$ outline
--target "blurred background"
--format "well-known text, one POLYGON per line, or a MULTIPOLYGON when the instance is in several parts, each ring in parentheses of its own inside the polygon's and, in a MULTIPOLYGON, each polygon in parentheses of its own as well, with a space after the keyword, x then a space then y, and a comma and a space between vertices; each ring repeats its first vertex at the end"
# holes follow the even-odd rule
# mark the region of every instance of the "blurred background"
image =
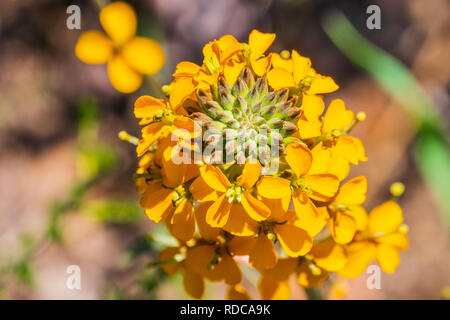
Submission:
MULTIPOLYGON (((369 182, 367 210, 389 198, 389 185, 396 180, 404 182, 407 190, 400 200, 406 222, 410 227, 410 250, 401 253, 402 262, 393 275, 382 274, 380 291, 366 288, 367 275, 342 282, 350 299, 439 299, 449 295, 450 277, 449 224, 450 162, 448 145, 450 52, 450 4, 447 0, 349 1, 303 0, 143 0, 129 1, 138 13, 138 33, 157 40, 164 46, 167 62, 162 71, 146 81, 140 91, 127 95, 115 91, 108 79, 105 65, 87 65, 78 60, 73 52, 75 44, 81 32, 92 29, 101 30, 98 18, 99 7, 108 1, 2 0, 0 7, 0 298, 5 299, 177 299, 186 298, 179 277, 167 279, 158 268, 146 268, 147 263, 155 260, 158 251, 168 240, 163 231, 148 220, 139 206, 132 175, 137 165, 134 147, 118 139, 116 134, 123 129, 137 136, 140 130, 133 114, 133 102, 141 94, 154 94, 155 83, 168 83, 177 63, 186 59, 201 64, 203 44, 228 33, 245 42, 251 29, 277 33, 277 37, 270 51, 295 49, 312 60, 313 67, 322 74, 333 76, 341 88, 326 99, 343 98, 350 110, 367 112, 367 119, 356 128, 354 134, 364 141, 369 161, 352 168, 351 176, 366 174, 369 182), (81 31, 66 28, 67 6, 77 4, 81 10, 81 31), (377 4, 381 10, 381 29, 369 30, 366 25, 368 5, 377 4), (68 290, 66 268, 77 264, 81 269, 81 290, 68 290)), ((223 299, 226 293, 220 285, 207 286, 207 298, 223 299)), ((297 286, 293 291, 293 298, 302 299, 304 295, 297 286)), ((255 290, 249 292, 256 298, 255 290)))

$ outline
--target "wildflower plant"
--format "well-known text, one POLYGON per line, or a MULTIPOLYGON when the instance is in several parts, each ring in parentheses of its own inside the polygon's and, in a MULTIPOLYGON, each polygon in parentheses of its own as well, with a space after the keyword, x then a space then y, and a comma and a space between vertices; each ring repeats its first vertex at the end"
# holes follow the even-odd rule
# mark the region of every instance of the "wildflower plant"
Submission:
POLYGON ((75 54, 82 61, 88 64, 102 64, 107 63, 107 68, 108 76, 113 87, 118 91, 124 93, 130 93, 136 91, 141 85, 143 81, 143 75, 153 75, 160 71, 164 64, 165 56, 160 44, 155 40, 144 37, 136 36, 137 24, 137 18, 136 13, 132 6, 125 2, 120 1, 116 1, 102 8, 99 14, 99 20, 105 32, 90 30, 81 34, 75 47, 75 54))
MULTIPOLYGON (((288 279, 294 274, 299 285, 305 288, 315 288, 335 272, 343 277, 358 277, 375 258, 385 272, 392 273, 399 263, 399 251, 408 248, 407 228, 403 223, 402 211, 394 198, 376 207, 368 214, 363 205, 366 199, 367 179, 363 176, 347 179, 351 166, 368 160, 361 139, 350 135, 354 126, 365 118, 365 114, 350 111, 341 99, 333 99, 326 109, 322 95, 338 90, 338 86, 332 78, 318 73, 312 68, 310 59, 300 55, 297 51, 265 54, 276 35, 252 30, 247 44, 239 42, 232 36, 226 35, 205 45, 203 63, 182 62, 177 65, 172 83, 163 87, 167 99, 142 96, 135 103, 134 113, 143 127, 140 140, 121 131, 120 138, 137 144, 137 153, 140 159, 135 178, 137 190, 141 195, 140 203, 149 219, 156 223, 163 222, 179 244, 165 249, 159 253, 159 263, 166 274, 182 273, 185 291, 194 298, 202 298, 205 280, 225 282, 229 286, 227 297, 231 299, 250 298, 243 286, 240 264, 247 264, 260 273, 258 286, 262 299, 289 299, 291 290, 288 279)), ((397 185, 393 193, 398 196, 403 192, 397 185)))

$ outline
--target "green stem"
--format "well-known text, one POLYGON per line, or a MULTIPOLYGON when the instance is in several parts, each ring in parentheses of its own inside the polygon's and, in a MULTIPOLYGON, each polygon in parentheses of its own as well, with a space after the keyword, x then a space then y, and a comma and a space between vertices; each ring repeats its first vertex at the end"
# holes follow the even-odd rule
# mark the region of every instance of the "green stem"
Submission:
POLYGON ((316 288, 307 288, 305 289, 305 293, 306 293, 309 300, 324 300, 324 299, 321 292, 319 287, 314 287, 316 288))

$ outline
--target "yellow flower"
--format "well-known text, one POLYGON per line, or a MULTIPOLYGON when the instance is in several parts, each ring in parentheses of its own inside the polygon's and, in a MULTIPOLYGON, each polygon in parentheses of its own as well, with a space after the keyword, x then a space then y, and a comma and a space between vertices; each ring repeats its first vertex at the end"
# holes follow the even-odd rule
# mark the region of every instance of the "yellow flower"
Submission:
POLYGON ((80 60, 89 64, 100 64, 107 63, 107 69, 109 78, 114 88, 123 93, 130 93, 135 91, 141 86, 143 79, 143 75, 149 75, 157 73, 163 66, 165 59, 164 53, 159 43, 154 40, 148 38, 136 36, 137 20, 136 14, 133 8, 126 2, 117 1, 105 6, 100 12, 99 16, 101 24, 106 34, 102 32, 93 30, 84 32, 79 38, 75 48, 75 53, 80 60))
POLYGON ((367 228, 361 234, 358 241, 353 242, 347 246, 348 261, 344 268, 338 272, 342 277, 351 278, 357 277, 364 272, 372 260, 376 259, 383 271, 389 273, 394 272, 400 261, 399 250, 406 250, 409 246, 408 238, 406 234, 407 228, 403 223, 402 211, 399 205, 395 202, 391 200, 384 203, 374 208, 370 213, 368 219, 367 228))
POLYGON ((239 263, 247 264, 262 274, 257 287, 263 299, 288 299, 291 293, 290 280, 293 275, 301 287, 312 288, 326 281, 333 272, 349 277, 360 275, 373 259, 377 259, 384 271, 392 272, 398 264, 398 251, 408 247, 402 224, 401 210, 395 202, 388 202, 376 208, 368 216, 363 207, 367 190, 367 179, 362 175, 341 183, 350 172, 350 165, 367 160, 362 141, 347 135, 357 123, 365 118, 364 114, 354 115, 340 99, 332 100, 326 111, 322 95, 338 88, 331 78, 317 74, 308 58, 302 57, 295 50, 290 54, 266 53, 276 36, 252 30, 247 44, 239 42, 228 34, 205 45, 202 65, 184 61, 177 65, 172 83, 164 87, 167 99, 144 96, 136 100, 134 112, 143 127, 141 137, 132 139, 137 145, 137 155, 142 157, 135 175, 138 192, 142 193, 141 204, 149 218, 155 222, 162 222, 181 245, 162 251, 163 268, 168 274, 182 271, 185 290, 193 297, 200 298, 204 290, 204 280, 225 282, 228 287, 226 296, 230 299, 248 299, 249 295, 241 284, 242 278, 239 263), (188 161, 176 162, 179 157, 188 161))

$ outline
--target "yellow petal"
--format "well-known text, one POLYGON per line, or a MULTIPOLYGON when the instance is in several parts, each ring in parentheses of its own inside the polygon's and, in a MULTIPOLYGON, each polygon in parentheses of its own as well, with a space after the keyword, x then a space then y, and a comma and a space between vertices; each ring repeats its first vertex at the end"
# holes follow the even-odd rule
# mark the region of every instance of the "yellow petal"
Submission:
POLYGON ((186 61, 184 61, 177 64, 175 72, 174 71, 173 77, 176 78, 182 76, 186 77, 187 76, 194 76, 198 74, 201 69, 201 67, 194 63, 186 61))
POLYGON ((219 192, 226 192, 231 185, 228 179, 219 168, 215 167, 211 165, 207 165, 200 168, 200 173, 206 184, 209 186, 213 189, 219 192))
POLYGON ((351 216, 339 211, 334 213, 332 218, 329 222, 329 226, 331 234, 336 242, 340 244, 345 244, 351 242, 357 230, 357 226, 355 220, 351 216))
POLYGON ((319 211, 312 202, 307 195, 297 188, 292 194, 292 198, 295 210, 298 220, 295 224, 307 231, 311 236, 314 236, 320 232, 326 224, 328 214, 319 211))
POLYGON ((207 211, 212 204, 214 202, 204 202, 206 203, 202 203, 196 208, 195 212, 195 216, 197 224, 198 230, 203 239, 204 239, 209 242, 212 242, 216 240, 218 235, 220 234, 221 229, 219 228, 214 228, 209 225, 206 221, 206 215, 207 211))
POLYGON ((327 271, 318 267, 314 265, 310 267, 311 266, 309 266, 311 262, 305 262, 300 265, 298 272, 297 283, 298 281, 299 285, 305 288, 312 288, 317 286, 328 278, 328 274, 329 275, 327 271), (314 267, 317 272, 317 274, 313 274, 311 267, 314 267))
POLYGON ((378 262, 382 270, 387 273, 393 273, 399 264, 400 262, 400 257, 399 253, 397 249, 389 245, 384 244, 380 244, 376 246, 376 259, 378 262))
POLYGON ((225 283, 229 285, 235 285, 241 282, 242 278, 241 272, 236 262, 228 253, 224 251, 221 255, 221 259, 219 263, 213 271, 217 275, 214 275, 220 279, 224 279, 225 283))
POLYGON ((190 201, 185 199, 177 206, 173 214, 171 221, 171 230, 173 235, 177 238, 185 242, 193 238, 195 230, 195 225, 194 210, 190 201))
POLYGON ((369 230, 372 234, 381 233, 390 233, 396 231, 403 221, 402 210, 398 204, 394 201, 390 200, 376 207, 370 212, 368 224, 369 230))
POLYGON ((274 225, 274 230, 281 245, 287 255, 291 257, 296 257, 303 256, 311 250, 313 242, 309 234, 304 230, 293 225, 285 223, 287 224, 274 225))
POLYGON ((250 300, 250 298, 244 287, 241 286, 243 285, 238 284, 237 285, 229 287, 228 291, 227 292, 227 299, 230 300, 250 300))
POLYGON ((122 45, 129 40, 135 35, 136 31, 137 23, 137 19, 136 14, 132 6, 125 2, 118 1, 110 4, 104 7, 100 12, 99 16, 101 25, 106 32, 114 42, 117 45, 122 45))
POLYGON ((326 241, 315 244, 310 253, 314 258, 314 263, 318 266, 328 271, 337 271, 344 267, 347 262, 347 256, 343 246, 337 244, 332 241, 326 241))
POLYGON ((252 30, 252 31, 249 36, 249 42, 248 42, 250 49, 250 56, 251 60, 255 60, 262 56, 265 52, 271 45, 275 39, 276 35, 273 33, 263 33, 257 30, 252 30))
POLYGON ((231 208, 231 204, 225 194, 221 195, 209 208, 206 215, 206 221, 210 226, 220 228, 226 224, 229 217, 230 212, 231 208))
POLYGON ((201 202, 210 201, 215 201, 217 198, 217 192, 206 184, 203 178, 201 176, 194 180, 194 181, 189 188, 189 190, 193 196, 194 200, 201 202))
POLYGON ((339 180, 341 181, 346 178, 350 171, 350 165, 348 161, 344 158, 332 152, 331 151, 331 155, 330 164, 328 168, 328 173, 332 174, 338 177, 339 180))
POLYGON ((286 220, 286 216, 285 218, 287 206, 285 210, 285 208, 282 203, 281 199, 268 199, 264 197, 260 197, 261 201, 269 208, 270 212, 270 221, 281 222, 287 221, 286 220))
POLYGON ((223 70, 224 76, 227 82, 230 86, 233 86, 238 77, 245 65, 245 63, 238 63, 231 61, 230 62, 225 65, 224 64, 223 70))
POLYGON ((268 239, 266 235, 261 234, 257 239, 255 244, 249 254, 249 261, 250 265, 257 269, 263 270, 264 269, 270 269, 276 266, 278 258, 275 248, 272 242, 268 239))
POLYGON ((257 222, 249 217, 247 213, 241 205, 233 202, 231 209, 229 217, 227 222, 223 228, 226 231, 234 235, 239 236, 253 236, 258 232, 259 226, 257 222))
POLYGON ((287 146, 286 150, 286 154, 285 158, 289 165, 296 175, 298 177, 304 176, 309 170, 311 166, 312 162, 312 155, 308 148, 304 146, 299 143, 292 143, 287 146))
POLYGON ((251 251, 255 245, 257 240, 253 237, 233 237, 227 244, 227 250, 232 254, 239 256, 245 255, 249 255, 251 251))
POLYGON ((241 201, 242 206, 245 210, 245 211, 253 220, 257 221, 261 221, 266 219, 270 214, 270 209, 261 201, 253 197, 249 192, 246 192, 242 194, 241 201))
POLYGON ((272 53, 271 64, 273 68, 280 68, 285 70, 292 74, 293 71, 293 66, 292 59, 285 59, 281 57, 278 53, 272 53))
POLYGON ((317 174, 313 175, 309 175, 305 177, 305 181, 310 188, 312 189, 313 193, 308 196, 315 200, 322 201, 326 201, 335 195, 338 189, 339 185, 339 181, 337 177, 333 175, 329 174, 317 174))
POLYGON ((367 178, 364 176, 359 176, 349 180, 340 187, 339 191, 334 200, 336 203, 348 205, 358 205, 362 204, 366 200, 367 184, 367 178))
POLYGON ((129 67, 121 56, 117 54, 113 59, 109 61, 107 68, 109 78, 112 85, 117 91, 124 93, 130 93, 136 91, 141 86, 143 79, 141 75, 129 67))
POLYGON ((136 71, 142 74, 154 74, 160 71, 163 66, 165 61, 165 57, 163 49, 157 41, 148 38, 140 37, 135 37, 126 43, 122 50, 122 56, 128 65, 136 71))
POLYGON ((270 269, 262 270, 261 273, 263 277, 273 279, 271 280, 278 281, 283 281, 288 280, 288 279, 295 271, 298 265, 298 259, 289 258, 286 258, 282 259, 278 259, 278 262, 274 268, 270 269))
POLYGON ((256 75, 261 77, 262 76, 267 73, 268 68, 270 67, 271 55, 270 53, 268 56, 260 58, 260 59, 251 61, 251 65, 253 70, 256 75))
POLYGON ((311 151, 313 159, 312 162, 311 167, 308 173, 311 175, 325 173, 327 173, 330 166, 331 160, 331 153, 330 149, 323 146, 322 142, 319 142, 311 151))
POLYGON ((210 264, 215 254, 216 246, 214 245, 201 245, 193 248, 189 248, 184 263, 185 268, 190 271, 206 277, 210 275, 210 270, 208 270, 207 265, 210 264))
POLYGON ((269 84, 274 90, 278 90, 282 88, 286 88, 295 87, 296 85, 294 81, 292 74, 285 70, 280 68, 275 68, 270 70, 267 74, 267 79, 269 84))
POLYGON ((337 139, 335 144, 332 148, 333 153, 334 153, 345 159, 355 165, 357 165, 361 161, 367 161, 367 156, 366 158, 364 147, 360 139, 354 137, 348 136, 342 136, 337 139))
POLYGON ((178 271, 180 267, 180 263, 179 263, 174 260, 174 256, 178 254, 179 252, 179 248, 177 247, 168 247, 162 250, 161 250, 158 256, 158 261, 161 262, 161 267, 167 275, 173 275, 178 271))
POLYGON ((343 268, 338 271, 338 273, 341 277, 348 278, 355 278, 359 276, 366 271, 368 266, 375 257, 375 246, 373 243, 366 241, 351 243, 347 248, 347 255, 348 259, 346 264, 343 268))
POLYGON ((299 128, 299 134, 302 139, 309 139, 315 137, 317 137, 321 135, 321 128, 322 124, 319 120, 315 121, 310 121, 300 118, 297 123, 297 127, 299 128))
POLYGON ((312 82, 312 83, 308 92, 309 95, 318 94, 329 93, 337 90, 339 87, 334 81, 331 77, 324 76, 317 74, 312 82))
POLYGON ((269 278, 262 278, 259 283, 258 287, 261 295, 261 298, 265 300, 289 300, 291 292, 289 282, 287 281, 278 282, 273 280, 269 278))
POLYGON ((266 198, 271 199, 280 199, 289 196, 289 200, 291 192, 290 185, 290 181, 282 178, 269 176, 262 176, 260 180, 259 180, 257 184, 257 188, 258 194, 266 198))
POLYGON ((303 95, 301 107, 303 110, 305 116, 308 121, 316 121, 323 112, 325 108, 325 105, 322 96, 312 95, 303 95))
POLYGON ((149 96, 141 96, 135 101, 134 108, 134 114, 136 118, 152 118, 157 111, 163 110, 167 107, 166 106, 163 99, 157 99, 153 97, 149 96))
POLYGON ((252 188, 259 178, 260 176, 261 166, 258 160, 255 162, 247 162, 245 165, 241 175, 237 178, 237 182, 239 185, 244 187, 248 189, 252 188))
POLYGON ((190 271, 186 270, 183 277, 183 285, 185 290, 187 294, 196 299, 200 299, 203 295, 204 291, 204 282, 203 278, 199 275, 190 271))
POLYGON ((114 50, 113 44, 111 40, 103 33, 98 31, 85 31, 79 38, 75 47, 75 53, 78 58, 85 63, 92 64, 99 64, 108 62, 112 58, 114 50))
POLYGON ((174 191, 167 189, 163 189, 161 186, 161 189, 155 190, 150 189, 145 192, 144 193, 141 198, 141 206, 145 208, 145 212, 149 219, 157 223, 163 220, 168 216, 169 212, 173 207, 172 202, 174 191))
POLYGON ((353 206, 348 206, 348 210, 345 211, 346 214, 350 216, 355 220, 357 229, 358 230, 362 231, 367 229, 368 221, 368 215, 366 211, 362 206, 356 205, 351 205, 353 206))
POLYGON ((323 119, 323 126, 322 131, 326 133, 330 132, 333 130, 341 130, 350 125, 354 117, 353 111, 347 110, 344 101, 341 99, 334 99, 330 103, 326 112, 323 119))
POLYGON ((311 62, 309 58, 303 57, 296 51, 292 50, 293 72, 295 82, 298 83, 307 75, 309 70, 311 66, 311 62))
POLYGON ((400 250, 404 250, 408 249, 409 245, 409 241, 407 236, 405 233, 401 232, 394 232, 378 237, 375 239, 377 243, 388 245, 400 250))
POLYGON ((192 77, 179 77, 173 81, 170 85, 170 95, 169 100, 171 105, 173 109, 177 109, 185 99, 191 96, 196 90, 196 86, 193 81, 192 77))

